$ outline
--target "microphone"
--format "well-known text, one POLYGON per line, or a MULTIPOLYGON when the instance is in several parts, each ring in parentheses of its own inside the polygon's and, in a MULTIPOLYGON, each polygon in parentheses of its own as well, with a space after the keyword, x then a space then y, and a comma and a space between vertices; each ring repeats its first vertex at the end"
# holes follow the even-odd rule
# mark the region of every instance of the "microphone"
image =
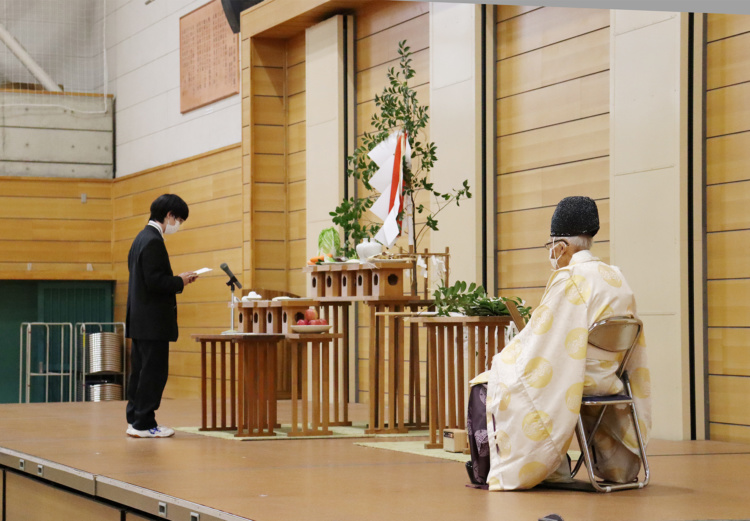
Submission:
POLYGON ((236 285, 238 289, 242 289, 242 285, 241 284, 237 279, 235 275, 231 271, 226 263, 221 263, 220 267, 230 278, 229 283, 228 281, 227 285, 232 285, 232 284, 236 285))

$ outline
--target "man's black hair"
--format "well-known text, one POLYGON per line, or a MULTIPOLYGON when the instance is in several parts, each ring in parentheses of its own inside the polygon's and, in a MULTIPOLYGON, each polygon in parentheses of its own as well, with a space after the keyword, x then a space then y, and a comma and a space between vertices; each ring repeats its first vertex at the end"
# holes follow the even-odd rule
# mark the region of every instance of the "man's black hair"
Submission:
POLYGON ((163 194, 153 201, 150 208, 150 220, 163 223, 168 213, 172 213, 175 218, 187 220, 189 213, 189 209, 185 201, 178 196, 173 194, 163 194))

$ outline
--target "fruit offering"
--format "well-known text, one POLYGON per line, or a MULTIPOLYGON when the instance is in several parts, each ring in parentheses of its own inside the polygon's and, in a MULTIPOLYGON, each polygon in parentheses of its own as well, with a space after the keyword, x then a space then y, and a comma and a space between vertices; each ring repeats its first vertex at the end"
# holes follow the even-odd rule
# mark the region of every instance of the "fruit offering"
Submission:
POLYGON ((304 326, 311 325, 328 325, 328 323, 326 319, 319 319, 315 318, 310 320, 301 319, 297 321, 296 325, 304 326))

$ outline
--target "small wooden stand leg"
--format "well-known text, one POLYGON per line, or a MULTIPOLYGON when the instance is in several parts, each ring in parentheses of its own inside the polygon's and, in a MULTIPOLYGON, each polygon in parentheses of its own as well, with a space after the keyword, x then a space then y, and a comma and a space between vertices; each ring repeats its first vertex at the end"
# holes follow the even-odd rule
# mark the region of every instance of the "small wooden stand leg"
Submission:
POLYGON ((295 436, 298 432, 298 399, 299 395, 298 382, 299 354, 299 344, 295 342, 290 342, 291 354, 291 399, 292 411, 291 434, 295 436))

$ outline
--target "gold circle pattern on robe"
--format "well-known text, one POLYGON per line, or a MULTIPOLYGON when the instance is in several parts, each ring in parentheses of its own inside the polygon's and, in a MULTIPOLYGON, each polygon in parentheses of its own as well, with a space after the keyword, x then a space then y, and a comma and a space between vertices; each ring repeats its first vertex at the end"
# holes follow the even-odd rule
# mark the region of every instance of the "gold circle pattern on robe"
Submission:
POLYGON ((596 321, 604 320, 605 319, 614 316, 614 312, 611 306, 604 304, 599 310, 596 314, 596 321))
POLYGON ((574 305, 580 305, 589 300, 592 288, 586 278, 580 275, 572 275, 567 281, 565 285, 565 295, 567 300, 574 305))
POLYGON ((575 328, 568 333, 565 340, 565 349, 569 356, 575 360, 580 360, 586 357, 588 338, 588 330, 585 328, 575 328))
POLYGON ((511 439, 509 435, 504 431, 497 431, 496 436, 496 443, 499 450, 499 455, 501 460, 507 459, 511 454, 511 439))
MULTIPOLYGON (((632 422, 627 423, 623 423, 623 430, 621 433, 621 437, 624 444, 632 449, 638 448, 638 442, 636 432, 632 426, 632 422)), ((648 431, 645 422, 639 418, 638 422, 643 438, 648 440, 648 431)))
POLYGON ((518 358, 521 351, 521 346, 520 341, 516 338, 507 346, 500 352, 500 359, 506 364, 514 364, 518 358))
POLYGON ((603 263, 598 265, 598 271, 606 283, 613 287, 618 288, 622 287, 622 280, 617 271, 603 263))
POLYGON ((580 414, 581 403, 581 399, 583 391, 584 384, 583 382, 579 382, 571 385, 566 392, 565 400, 566 406, 570 412, 576 415, 580 414))
POLYGON ((542 335, 548 332, 552 326, 554 318, 552 311, 547 306, 541 305, 535 311, 532 315, 531 324, 532 332, 536 335, 542 335))
POLYGON ((499 403, 498 407, 500 411, 504 411, 508 409, 511 399, 511 394, 508 388, 508 386, 503 383, 499 383, 499 403))
POLYGON ((553 374, 553 366, 548 360, 543 357, 535 357, 528 362, 525 367, 522 376, 529 386, 539 389, 546 387, 552 378, 553 374))
POLYGON ((650 372, 648 368, 640 367, 632 371, 629 375, 633 395, 638 398, 646 398, 650 397, 651 393, 650 372))
POLYGON ((537 461, 531 461, 523 466, 519 471, 518 479, 522 488, 528 488, 535 485, 544 479, 548 475, 548 471, 546 465, 537 461))
POLYGON ((552 420, 548 414, 542 411, 532 411, 525 416, 522 422, 522 429, 525 436, 531 440, 537 442, 548 438, 553 427, 552 420))

